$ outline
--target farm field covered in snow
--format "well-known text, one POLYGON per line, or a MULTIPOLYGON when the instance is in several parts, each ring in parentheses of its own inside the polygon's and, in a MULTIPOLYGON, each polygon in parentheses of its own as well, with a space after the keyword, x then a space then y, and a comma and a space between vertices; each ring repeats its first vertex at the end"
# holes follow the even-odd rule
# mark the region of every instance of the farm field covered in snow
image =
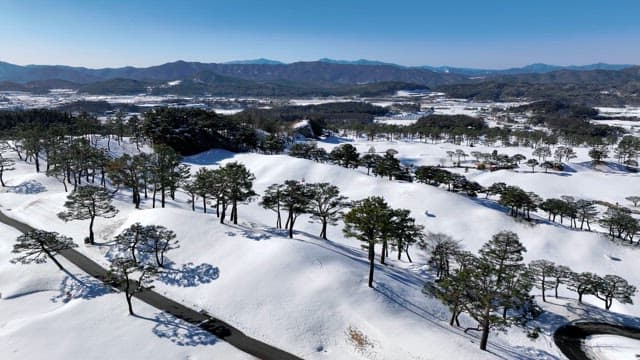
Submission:
MULTIPOLYGON (((32 165, 18 162, 17 169, 4 175, 8 186, 0 195, 1 211, 33 226, 73 236, 82 251, 106 266, 109 241, 132 223, 159 224, 175 231, 181 246, 167 255, 174 272, 156 282, 156 290, 197 309, 203 309, 253 336, 304 358, 318 359, 351 358, 396 359, 465 358, 518 358, 522 356, 544 359, 563 358, 550 337, 556 327, 585 315, 603 319, 610 316, 596 297, 585 296, 584 305, 577 305, 574 294, 561 289, 562 298, 544 305, 545 313, 532 325, 542 328, 542 336, 534 341, 526 337, 528 329, 513 327, 505 333, 492 332, 489 352, 477 352, 478 335, 448 326, 448 309, 438 301, 422 294, 423 284, 435 276, 426 265, 426 254, 420 249, 411 249, 414 262, 391 260, 388 266, 376 265, 375 290, 367 288, 367 258, 358 241, 343 237, 341 225, 329 228, 328 241, 317 238, 321 226, 305 215, 297 221, 295 239, 288 239, 283 231, 274 228, 276 214, 260 207, 256 201, 239 207, 239 225, 220 225, 214 214, 203 214, 200 205, 192 213, 186 194, 179 193, 176 201, 169 201, 165 209, 152 209, 150 200, 144 201, 141 210, 133 209, 128 191, 120 190, 116 195, 116 205, 120 211, 114 219, 98 219, 96 225, 98 246, 85 246, 81 241, 87 234, 87 222, 64 222, 56 217, 67 195, 59 182, 36 173, 32 165)), ((269 185, 291 179, 312 182, 328 181, 336 185, 351 199, 358 200, 374 194, 384 196, 391 206, 409 209, 413 217, 429 231, 446 233, 459 240, 465 249, 475 252, 494 234, 502 230, 516 231, 527 249, 525 262, 543 258, 569 266, 574 270, 625 276, 632 284, 640 284, 635 259, 638 249, 613 243, 599 233, 578 231, 557 224, 543 223, 537 225, 515 220, 493 202, 461 196, 429 185, 393 181, 367 176, 364 169, 354 170, 281 155, 235 154, 219 149, 184 159, 194 172, 199 167, 215 167, 235 160, 244 164, 255 174, 254 190, 260 195, 269 185)), ((521 186, 545 197, 567 195, 622 203, 637 188, 638 175, 616 171, 594 170, 587 166, 586 149, 576 149, 579 157, 571 161, 572 173, 530 173, 527 168, 494 172, 469 170, 468 176, 484 185, 499 181, 521 186)), ((69 302, 77 305, 77 311, 100 310, 91 314, 92 319, 116 319, 108 326, 141 327, 135 334, 142 334, 167 347, 166 359, 222 352, 226 358, 237 354, 223 341, 191 347, 178 347, 153 331, 154 323, 127 316, 122 294, 108 294, 90 299, 79 299, 69 302)), ((363 153, 373 146, 380 152, 393 147, 404 162, 434 165, 446 156, 446 151, 461 147, 448 144, 354 141, 354 145, 363 153)), ((36 278, 45 273, 52 279, 37 289, 57 289, 64 276, 51 265, 12 265, 3 260, 2 270, 23 269, 36 278)), ((640 311, 637 305, 614 303, 612 309, 621 321, 634 322, 640 311)), ((3 294, 2 305, 11 302, 5 290, 11 283, 5 274, 0 284, 3 294)), ((39 303, 38 309, 50 309, 58 304, 29 294, 39 303)), ((141 313, 153 318, 155 311, 136 301, 141 313)), ((530 149, 498 148, 500 152, 519 152, 529 156, 530 149)), ((475 322, 469 318, 461 318, 464 326, 474 326, 475 322)), ((330 148, 336 144, 320 141, 319 146, 330 148)), ((466 151, 491 149, 463 147, 466 151)))

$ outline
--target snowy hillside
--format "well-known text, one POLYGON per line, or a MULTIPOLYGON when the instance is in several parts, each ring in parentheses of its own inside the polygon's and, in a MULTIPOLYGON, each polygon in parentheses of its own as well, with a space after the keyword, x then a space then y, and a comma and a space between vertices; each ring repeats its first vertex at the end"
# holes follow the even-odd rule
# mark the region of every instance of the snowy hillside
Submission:
POLYGON ((139 317, 130 317, 123 310, 124 296, 111 292, 98 281, 85 274, 66 261, 61 260, 68 272, 60 272, 53 263, 24 265, 10 264, 12 241, 21 233, 0 223, 0 231, 3 236, 0 246, 0 350, 3 359, 67 359, 72 358, 103 359, 148 358, 162 352, 164 359, 207 359, 213 356, 228 359, 248 359, 252 358, 194 326, 183 322, 142 303, 137 304, 139 317))
MULTIPOLYGON (((328 228, 328 242, 317 237, 321 225, 304 215, 297 221, 294 239, 288 239, 283 231, 274 228, 276 214, 260 207, 256 201, 239 207, 239 225, 220 224, 214 213, 203 214, 199 202, 193 213, 186 194, 179 193, 176 201, 169 201, 166 209, 151 209, 151 200, 143 201, 142 210, 134 210, 129 192, 121 189, 115 196, 119 213, 114 219, 96 219, 97 246, 90 247, 80 244, 88 231, 88 221, 66 223, 56 217, 67 197, 60 183, 35 172, 33 166, 18 161, 17 170, 4 175, 8 186, 0 195, 1 210, 8 215, 37 227, 74 237, 80 250, 105 266, 112 238, 134 222, 163 225, 175 231, 181 247, 167 254, 173 270, 155 283, 156 290, 189 306, 206 311, 251 335, 306 359, 399 359, 564 358, 551 339, 555 328, 586 313, 605 317, 601 300, 585 295, 585 306, 577 305, 574 294, 561 290, 566 298, 550 301, 538 323, 544 334, 536 341, 526 338, 527 329, 515 327, 504 333, 492 332, 488 353, 477 351, 478 335, 448 326, 448 309, 438 301, 422 295, 422 286, 435 275, 426 267, 426 253, 414 247, 411 251, 414 262, 397 261, 393 250, 389 266, 376 265, 375 290, 367 288, 367 258, 358 241, 343 237, 342 225, 328 228)), ((259 195, 271 184, 291 179, 309 182, 331 182, 353 201, 373 195, 383 196, 391 206, 409 209, 413 217, 429 231, 446 233, 461 241, 465 249, 475 252, 494 234, 502 230, 516 231, 527 250, 525 261, 545 258, 581 271, 622 275, 633 284, 640 284, 636 263, 637 249, 615 244, 597 233, 578 231, 556 224, 544 223, 537 225, 515 220, 493 202, 470 198, 425 184, 393 181, 367 176, 366 172, 280 155, 236 154, 215 150, 185 159, 194 172, 199 167, 215 167, 235 160, 247 166, 255 175, 254 189, 259 195)), ((27 347, 18 333, 55 323, 58 335, 73 326, 88 326, 86 333, 100 334, 95 344, 114 352, 95 354, 98 359, 118 356, 117 339, 106 337, 126 328, 128 341, 144 342, 145 347, 125 346, 121 349, 135 348, 143 356, 152 347, 166 359, 243 355, 222 341, 198 335, 197 330, 185 330, 184 340, 195 346, 180 346, 155 330, 157 322, 128 317, 122 294, 108 294, 64 303, 48 300, 60 295, 59 286, 66 276, 51 265, 7 265, 9 243, 17 234, 8 230, 0 260, 1 313, 7 308, 0 331, 2 354, 21 348, 40 352, 57 339, 43 336, 41 341, 27 347), (12 282, 9 274, 14 268, 25 272, 24 284, 12 282), (81 323, 67 322, 72 310, 81 323)), ((572 165, 575 171, 566 176, 509 171, 487 172, 471 170, 468 176, 485 185, 501 180, 547 196, 575 195, 622 203, 628 194, 619 189, 637 189, 638 174, 603 173, 581 166, 587 155, 581 150, 572 165), (611 189, 584 194, 582 189, 594 189, 599 183, 608 183, 611 189)), ((380 153, 390 147, 398 150, 400 159, 418 164, 435 164, 455 145, 407 143, 354 142, 362 153, 373 145, 380 153)), ((615 303, 611 309, 627 322, 640 315, 640 306, 615 303)), ((137 301, 134 306, 148 318, 161 316, 156 311, 137 301)), ((464 326, 476 326, 470 318, 461 318, 464 326)), ((59 353, 74 354, 73 350, 63 350, 59 353)), ((336 144, 320 143, 329 148, 336 144)))

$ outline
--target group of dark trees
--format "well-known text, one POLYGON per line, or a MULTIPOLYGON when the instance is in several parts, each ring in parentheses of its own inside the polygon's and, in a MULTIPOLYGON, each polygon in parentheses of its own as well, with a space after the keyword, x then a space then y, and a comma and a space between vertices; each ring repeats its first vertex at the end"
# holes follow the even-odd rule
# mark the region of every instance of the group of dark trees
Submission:
POLYGON ((215 200, 216 216, 220 219, 220 223, 224 223, 229 206, 231 206, 230 215, 230 219, 234 224, 238 224, 238 204, 248 202, 257 195, 253 190, 253 182, 255 177, 244 165, 237 162, 230 162, 216 169, 201 168, 192 176, 183 183, 183 189, 191 196, 192 210, 195 211, 196 196, 202 198, 203 212, 207 213, 207 200, 215 200))
POLYGON ((459 326, 459 314, 466 313, 478 323, 478 327, 466 330, 481 330, 480 349, 486 350, 490 329, 508 326, 520 320, 532 317, 537 310, 530 293, 533 284, 523 260, 523 254, 526 250, 515 233, 504 231, 494 235, 481 249, 478 256, 461 250, 458 244, 447 237, 437 236, 432 248, 432 256, 430 262, 436 266, 440 276, 435 286, 427 285, 424 291, 435 296, 448 306, 452 314, 450 324, 459 326))
MULTIPOLYGON (((294 143, 290 150, 289 155, 321 162, 331 161, 335 164, 348 168, 367 167, 367 174, 372 173, 377 176, 386 176, 390 179, 414 181, 434 186, 446 185, 447 190, 474 197, 483 192, 487 198, 494 195, 499 196, 498 203, 508 208, 511 216, 531 219, 531 213, 540 209, 548 213, 549 220, 555 221, 559 215, 561 225, 567 217, 570 227, 591 230, 591 224, 597 220, 608 229, 611 236, 631 241, 640 230, 640 222, 631 215, 629 210, 622 207, 613 208, 606 212, 602 218, 598 219, 599 212, 594 201, 580 199, 576 200, 571 197, 566 196, 561 199, 543 199, 533 192, 528 192, 517 186, 510 186, 501 182, 484 187, 476 182, 468 180, 464 175, 455 173, 440 166, 421 166, 414 168, 403 166, 395 156, 396 152, 392 149, 379 156, 372 147, 365 155, 360 155, 354 146, 348 143, 341 144, 328 153, 314 142, 294 143)), ((516 154, 511 156, 500 154, 496 151, 485 153, 474 151, 469 154, 460 149, 448 152, 453 163, 459 166, 461 159, 470 155, 486 164, 512 168, 527 159, 523 154, 516 154)), ((562 167, 562 162, 577 157, 571 146, 558 146, 553 150, 547 145, 541 145, 535 148, 532 155, 540 159, 540 165, 546 169, 562 167), (555 162, 548 161, 547 158, 554 158, 555 162)), ((539 164, 536 159, 532 158, 526 164, 533 169, 539 164)))
POLYGON ((246 151, 257 148, 258 138, 253 128, 240 122, 218 114, 200 109, 190 109, 158 108, 146 113, 142 127, 144 134, 155 144, 163 144, 169 146, 182 155, 190 155, 198 153, 214 148, 220 148, 235 151, 246 151))
POLYGON ((280 184, 273 184, 267 188, 260 203, 262 207, 273 211, 277 213, 276 224, 276 228, 282 228, 282 217, 281 212, 286 210, 287 216, 284 228, 288 230, 289 237, 293 238, 293 231, 295 223, 298 217, 303 214, 310 214, 312 218, 320 222, 322 227, 319 236, 324 239, 327 239, 327 228, 329 224, 334 225, 343 215, 343 210, 347 208, 351 205, 346 196, 341 195, 337 186, 327 183, 306 183, 293 180, 288 180, 280 184))
MULTIPOLYGON (((631 297, 635 294, 636 288, 617 275, 608 275, 601 277, 592 273, 575 273, 566 266, 559 265, 547 260, 536 260, 526 265, 523 261, 523 253, 527 251, 515 233, 503 230, 482 246, 478 257, 463 249, 458 242, 443 234, 429 234, 427 243, 430 254, 429 264, 436 270, 437 278, 435 285, 430 283, 425 286, 425 293, 436 296, 448 306, 451 312, 450 325, 460 326, 459 317, 464 312, 479 323, 477 330, 482 330, 480 349, 486 349, 490 328, 501 328, 520 322, 525 322, 535 316, 540 311, 530 294, 532 287, 541 289, 542 300, 546 303, 546 290, 553 290, 557 299, 560 284, 577 293, 580 303, 584 294, 592 295, 604 301, 606 310, 610 309, 614 299, 624 303, 632 303, 631 297)), ((466 331, 477 329, 469 327, 466 331)))
MULTIPOLYGON (((165 254, 179 245, 174 232, 162 226, 156 225, 143 225, 136 223, 127 228, 115 238, 116 247, 119 252, 110 259, 111 263, 105 282, 123 290, 128 306, 129 313, 133 316, 132 298, 136 293, 150 288, 155 276, 161 272, 165 265, 165 254)), ((12 252, 17 255, 10 262, 23 264, 36 263, 44 263, 48 259, 54 262, 61 271, 65 269, 56 258, 59 253, 78 247, 71 238, 56 233, 36 229, 19 236, 16 240, 12 252)))
POLYGON ((571 146, 590 145, 614 145, 625 135, 625 130, 619 127, 592 123, 588 120, 597 116, 597 109, 576 105, 569 102, 542 101, 508 109, 507 114, 502 120, 505 126, 489 127, 483 119, 464 115, 432 115, 426 116, 409 126, 375 123, 345 123, 340 128, 344 133, 349 132, 357 137, 365 135, 372 141, 378 138, 391 139, 403 139, 436 142, 447 142, 459 145, 464 144, 471 146, 480 143, 490 147, 499 142, 503 146, 537 147, 541 145, 554 145, 561 143, 571 146), (511 118, 524 113, 531 115, 528 124, 519 124, 511 118), (544 125, 548 131, 536 129, 538 125, 544 125))
POLYGON ((534 286, 540 289, 543 301, 546 302, 546 290, 553 290, 555 298, 558 298, 558 289, 560 285, 565 285, 567 289, 573 291, 577 294, 579 303, 582 303, 583 295, 592 295, 603 301, 606 309, 610 309, 614 300, 618 300, 621 304, 633 304, 631 297, 636 293, 636 287, 629 284, 626 280, 619 276, 615 275, 606 275, 602 278, 596 274, 588 272, 577 273, 565 266, 556 264, 547 260, 537 260, 530 262, 529 267, 530 274, 534 282, 534 286))
POLYGON ((408 260, 412 261, 408 251, 410 246, 424 239, 424 227, 416 223, 414 218, 410 217, 409 209, 395 209, 389 206, 383 198, 378 196, 372 196, 354 203, 349 211, 344 216, 344 234, 348 237, 352 237, 363 242, 363 248, 367 250, 369 263, 369 273, 368 286, 372 288, 373 284, 375 263, 375 244, 381 244, 380 263, 385 265, 385 258, 389 256, 389 246, 395 246, 399 260, 403 252, 407 255, 408 260))
POLYGON ((367 168, 367 174, 372 174, 377 176, 400 180, 411 180, 410 168, 401 164, 400 160, 396 158, 397 152, 393 149, 389 149, 382 154, 376 153, 375 148, 370 148, 368 152, 361 155, 354 146, 348 143, 342 144, 336 147, 330 152, 317 146, 316 142, 301 142, 292 144, 289 151, 290 156, 302 158, 324 163, 325 162, 331 162, 337 165, 347 168, 357 168, 361 166, 367 168))
POLYGON ((337 102, 331 103, 314 105, 292 106, 278 106, 266 109, 264 108, 254 108, 248 109, 232 116, 232 118, 242 123, 250 124, 256 128, 262 129, 271 133, 278 133, 282 128, 302 119, 309 120, 311 128, 316 135, 321 135, 324 128, 329 127, 334 128, 338 128, 346 124, 365 124, 372 123, 375 116, 380 116, 385 115, 388 111, 387 109, 364 102, 337 102))
POLYGON ((132 304, 132 298, 137 293, 150 288, 156 276, 164 270, 165 264, 165 256, 167 252, 178 247, 178 241, 174 232, 160 225, 143 225, 139 223, 135 223, 115 237, 117 254, 110 259, 111 264, 107 276, 107 282, 116 286, 124 292, 130 314, 134 315, 132 304))

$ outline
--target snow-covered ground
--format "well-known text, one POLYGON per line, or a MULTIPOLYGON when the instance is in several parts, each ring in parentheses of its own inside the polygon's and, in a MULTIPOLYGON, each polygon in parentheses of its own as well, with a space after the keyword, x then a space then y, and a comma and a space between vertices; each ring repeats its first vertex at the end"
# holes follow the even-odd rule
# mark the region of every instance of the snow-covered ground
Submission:
POLYGON ((124 295, 110 291, 97 281, 64 260, 60 260, 69 272, 62 272, 52 263, 23 265, 10 263, 13 241, 19 234, 15 229, 0 224, 0 314, 0 352, 3 360, 45 359, 142 359, 146 358, 167 359, 249 359, 253 358, 194 326, 159 311, 141 302, 135 304, 136 317, 128 316, 124 295))
POLYGON ((636 340, 618 336, 610 335, 595 335, 587 338, 584 342, 583 346, 592 359, 597 360, 637 360, 640 356, 640 340, 636 340))
POLYGON ((623 107, 596 107, 600 114, 605 116, 614 117, 635 117, 640 118, 640 107, 630 106, 625 106, 623 107))
MULTIPOLYGON (((156 283, 157 290, 196 309, 202 308, 253 336, 307 359, 347 359, 358 358, 387 359, 496 358, 491 353, 478 351, 478 335, 447 326, 448 310, 440 303, 421 294, 422 285, 433 276, 425 265, 426 254, 417 249, 411 249, 414 262, 391 260, 389 266, 376 268, 376 291, 366 287, 367 270, 366 255, 355 240, 344 238, 340 226, 330 227, 327 242, 318 238, 320 225, 304 215, 298 220, 294 240, 275 228, 275 214, 260 207, 256 201, 239 208, 240 225, 220 225, 214 214, 203 214, 199 204, 196 212, 191 212, 186 196, 181 194, 164 209, 150 209, 151 201, 143 201, 143 210, 134 210, 127 191, 119 191, 115 202, 120 212, 114 219, 97 219, 96 232, 100 246, 90 247, 80 244, 79 250, 106 265, 105 253, 109 250, 108 241, 133 222, 164 225, 177 233, 181 246, 167 255, 175 270, 156 283)), ((373 195, 382 195, 392 206, 410 209, 414 217, 430 231, 447 233, 460 240, 466 249, 475 251, 495 233, 502 230, 516 231, 527 248, 526 261, 545 258, 581 271, 621 275, 635 285, 640 284, 636 261, 638 249, 618 245, 595 233, 577 231, 555 224, 534 225, 514 220, 491 202, 465 197, 423 184, 398 182, 367 176, 365 172, 281 155, 236 154, 215 150, 185 159, 195 170, 200 166, 215 167, 230 161, 242 162, 256 175, 255 190, 260 194, 270 184, 292 179, 314 182, 330 181, 353 200, 373 195)), ((466 174, 485 185, 494 181, 504 181, 547 196, 573 195, 615 202, 639 191, 637 174, 597 171, 580 164, 587 162, 586 149, 576 149, 579 157, 570 164, 575 171, 564 175, 506 171, 490 173, 471 170, 466 174)), ((58 182, 36 173, 33 166, 20 162, 16 171, 6 173, 7 189, 0 193, 2 211, 34 226, 63 233, 79 241, 87 235, 87 222, 64 223, 54 215, 62 209, 66 195, 58 182)), ((489 349, 499 357, 548 359, 563 358, 550 337, 554 330, 565 322, 586 314, 615 314, 618 319, 629 321, 640 314, 640 306, 614 303, 611 313, 598 310, 603 307, 600 300, 587 295, 584 307, 577 304, 572 293, 562 289, 562 298, 545 305, 546 312, 538 322, 544 332, 536 342, 526 337, 527 329, 513 328, 505 333, 492 332, 489 349)), ((354 141, 354 145, 363 153, 374 145, 378 153, 394 147, 405 162, 433 165, 446 158, 446 150, 491 151, 480 147, 468 148, 447 144, 354 141)), ((104 314, 123 314, 123 321, 131 321, 120 294, 114 294, 114 307, 104 314)), ((521 152, 529 157, 531 149, 499 148, 500 152, 521 152)), ((91 307, 112 294, 84 300, 91 307)), ((222 342, 210 346, 193 348, 215 351, 222 342)), ((332 148, 337 141, 321 142, 320 146, 332 148)), ((473 326, 474 322, 464 317, 464 325, 473 326)), ((134 305, 142 312, 145 307, 137 301, 134 305)), ((49 309, 38 303, 38 313, 49 309)), ((158 340, 150 330, 149 337, 158 340)))

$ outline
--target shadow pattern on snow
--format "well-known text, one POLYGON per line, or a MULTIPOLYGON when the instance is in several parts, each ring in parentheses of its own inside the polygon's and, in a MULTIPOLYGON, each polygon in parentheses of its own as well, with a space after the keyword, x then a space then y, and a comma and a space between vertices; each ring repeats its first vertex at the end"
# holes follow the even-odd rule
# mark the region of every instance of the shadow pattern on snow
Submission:
POLYGON ((192 165, 218 165, 222 160, 233 158, 236 154, 232 152, 224 150, 215 149, 213 150, 205 151, 205 152, 190 156, 185 157, 183 160, 184 163, 192 165))
POLYGON ((133 315, 138 318, 156 323, 152 330, 154 334, 160 338, 168 339, 175 344, 181 346, 202 346, 213 345, 217 342, 217 338, 206 331, 194 325, 180 321, 168 314, 162 312, 154 315, 154 318, 145 317, 138 315, 133 315))
MULTIPOLYGON (((566 312, 574 315, 580 319, 596 322, 602 322, 632 327, 640 328, 640 319, 600 308, 586 303, 579 304, 574 301, 562 304, 556 303, 552 297, 547 297, 547 303, 555 305, 562 306, 566 312)), ((544 311, 536 321, 537 326, 549 333, 560 327, 569 323, 569 318, 554 312, 550 312, 544 311)))
POLYGON ((41 183, 35 180, 29 180, 14 186, 7 186, 7 192, 11 193, 22 194, 36 194, 46 192, 47 188, 41 183))
POLYGON ((165 268, 160 273, 158 277, 159 281, 169 285, 184 287, 194 287, 203 284, 209 283, 219 278, 220 273, 219 268, 206 263, 195 265, 191 263, 184 264, 178 268, 172 263, 165 264, 165 268))
MULTIPOLYGON (((164 264, 158 275, 158 281, 169 285, 183 287, 194 287, 203 284, 209 283, 219 278, 220 272, 219 268, 207 263, 203 263, 196 265, 190 262, 179 266, 174 262, 165 257, 164 264)), ((106 252, 105 257, 111 261, 116 258, 121 257, 130 257, 130 249, 115 244, 106 252)), ((139 263, 146 263, 156 265, 156 260, 153 253, 144 251, 140 252, 136 251, 136 258, 139 263)))
POLYGON ((106 286, 100 281, 88 275, 82 275, 76 276, 70 273, 66 273, 68 274, 61 282, 59 286, 59 293, 51 298, 51 302, 61 302, 66 303, 74 299, 84 299, 88 300, 102 296, 112 292, 112 289, 106 286))

